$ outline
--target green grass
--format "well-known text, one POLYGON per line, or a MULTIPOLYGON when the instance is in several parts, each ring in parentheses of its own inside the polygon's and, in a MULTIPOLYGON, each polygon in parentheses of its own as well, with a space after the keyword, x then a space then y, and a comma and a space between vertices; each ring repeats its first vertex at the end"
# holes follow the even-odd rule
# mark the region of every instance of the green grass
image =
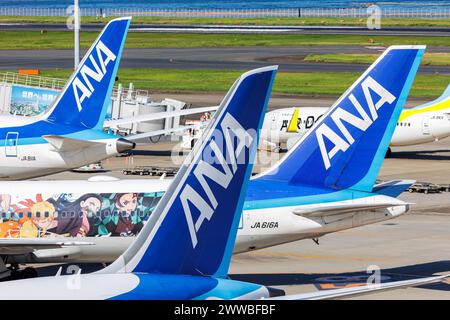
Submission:
MULTIPOLYGON (((333 63, 361 63, 370 64, 376 60, 379 56, 379 54, 310 54, 304 58, 304 61, 314 62, 333 63)), ((425 53, 421 63, 423 65, 431 65, 446 66, 450 65, 450 53, 436 53, 425 53)))
MULTIPOLYGON (((362 18, 192 18, 158 17, 133 17, 133 23, 164 24, 213 24, 222 25, 226 24, 245 25, 297 25, 346 26, 366 26, 366 19, 362 18)), ((442 26, 450 26, 450 20, 446 19, 416 19, 394 18, 386 18, 382 20, 382 26, 433 26, 437 27, 442 26)), ((8 16, 0 16, 0 23, 66 23, 67 17, 30 17, 8 16)), ((95 19, 95 17, 81 17, 81 23, 105 23, 113 17, 95 19)))
MULTIPOLYGON (((126 42, 126 48, 155 48, 178 47, 216 47, 249 46, 293 46, 316 45, 376 45, 423 44, 437 46, 450 46, 450 37, 397 36, 375 36, 353 35, 308 35, 300 34, 296 35, 290 34, 285 35, 277 34, 187 34, 180 33, 172 34, 150 33, 129 33, 126 42)), ((0 31, 0 49, 56 49, 73 48, 73 34, 69 32, 61 32, 51 31, 42 33, 38 31, 0 31)), ((90 46, 97 36, 98 32, 80 32, 80 46, 86 48, 90 46)))
MULTIPOLYGON (((137 89, 146 89, 159 92, 226 92, 241 73, 241 71, 197 70, 153 69, 120 69, 118 75, 121 83, 126 87, 132 81, 137 89)), ((360 75, 356 73, 287 73, 279 72, 276 77, 273 92, 283 94, 298 94, 318 96, 329 95, 337 96, 343 93, 360 75)), ((418 97, 431 98, 439 96, 450 82, 448 76, 438 75, 417 75, 410 96, 418 97)), ((67 79, 72 70, 41 70, 41 76, 53 77, 67 79)))

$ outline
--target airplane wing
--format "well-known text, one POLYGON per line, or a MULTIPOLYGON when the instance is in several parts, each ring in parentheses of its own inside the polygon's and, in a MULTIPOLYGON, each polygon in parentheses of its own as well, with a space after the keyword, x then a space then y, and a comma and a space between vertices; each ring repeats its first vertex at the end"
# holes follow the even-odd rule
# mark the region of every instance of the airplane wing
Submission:
POLYGON ((361 203, 353 204, 342 204, 316 207, 297 209, 292 212, 297 215, 307 217, 330 216, 345 213, 349 213, 359 211, 384 209, 392 207, 409 205, 409 203, 402 203, 396 202, 394 203, 387 203, 365 204, 359 204, 361 203))
POLYGON ((187 126, 179 126, 181 127, 167 129, 159 130, 148 132, 132 135, 125 136, 126 139, 133 142, 140 139, 146 138, 173 133, 187 130, 193 128, 200 126, 198 125, 189 125, 187 126))
POLYGON ((45 249, 57 249, 67 247, 76 247, 90 245, 94 245, 94 243, 85 241, 73 241, 65 239, 66 240, 55 238, 4 238, 0 240, 0 255, 22 254, 36 252, 34 251, 45 249))
POLYGON ((60 152, 71 151, 84 148, 87 148, 100 143, 91 141, 80 140, 56 135, 43 135, 45 136, 41 136, 50 143, 55 149, 56 150, 60 152))
POLYGON ((331 290, 325 290, 307 293, 297 294, 275 297, 266 300, 320 300, 333 299, 346 298, 354 296, 360 296, 373 293, 397 289, 441 282, 441 281, 450 276, 450 274, 409 280, 407 280, 376 284, 347 288, 331 290))
POLYGON ((169 111, 159 112, 141 115, 133 117, 124 118, 112 120, 107 120, 103 123, 105 128, 114 128, 119 125, 133 123, 157 120, 173 117, 182 116, 200 113, 208 112, 212 112, 217 110, 218 106, 213 106, 211 107, 204 107, 174 111, 169 111))

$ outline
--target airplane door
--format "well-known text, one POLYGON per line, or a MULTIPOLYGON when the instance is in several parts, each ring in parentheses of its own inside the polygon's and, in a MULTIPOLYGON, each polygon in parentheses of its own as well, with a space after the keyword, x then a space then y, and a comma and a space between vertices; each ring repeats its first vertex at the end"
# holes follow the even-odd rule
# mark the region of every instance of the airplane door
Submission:
POLYGON ((17 157, 17 151, 18 139, 19 133, 17 132, 8 132, 6 136, 5 143, 5 156, 8 157, 17 157))
POLYGON ((270 130, 272 131, 276 131, 278 129, 277 126, 278 126, 277 123, 277 117, 275 113, 273 114, 272 115, 270 120, 271 122, 270 130))
POLYGON ((426 116, 424 116, 422 123, 422 131, 424 135, 429 135, 431 134, 430 129, 430 118, 426 116))

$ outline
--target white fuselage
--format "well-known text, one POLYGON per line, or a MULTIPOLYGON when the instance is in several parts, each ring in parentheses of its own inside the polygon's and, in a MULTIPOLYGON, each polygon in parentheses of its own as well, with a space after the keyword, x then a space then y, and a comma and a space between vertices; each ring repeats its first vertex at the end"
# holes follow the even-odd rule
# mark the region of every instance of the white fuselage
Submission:
POLYGON ((450 136, 450 117, 448 113, 441 112, 437 111, 438 112, 430 112, 414 114, 407 117, 405 119, 398 123, 392 140, 391 141, 391 146, 402 146, 427 143, 443 139, 450 136))
MULTIPOLYGON (((365 198, 343 201, 333 202, 332 205, 345 204, 360 204, 393 203, 399 205, 386 209, 373 210, 314 217, 306 217, 293 213, 303 209, 307 209, 330 205, 330 203, 315 204, 244 210, 239 227, 234 252, 239 253, 303 239, 317 238, 326 234, 394 218, 408 211, 408 205, 400 200, 380 195, 374 195, 365 198)), ((57 199, 66 194, 72 195, 75 200, 79 195, 92 194, 103 194, 110 198, 117 194, 157 194, 165 191, 172 181, 168 179, 164 180, 146 179, 132 180, 127 179, 118 181, 54 181, 50 183, 43 181, 21 181, 0 183, 0 194, 3 210, 7 209, 3 199, 9 200, 12 206, 17 205, 28 199, 38 202, 47 199, 57 199)), ((31 255, 22 256, 18 255, 13 257, 18 263, 25 262, 107 262, 115 260, 133 241, 134 237, 113 236, 108 235, 77 238, 77 241, 93 242, 95 245, 38 250, 31 255)), ((36 222, 40 227, 51 229, 49 220, 36 222)), ((21 237, 20 231, 11 236, 21 237)), ((53 234, 52 236, 62 237, 63 235, 53 234)))
MULTIPOLYGON (((421 144, 436 141, 450 136, 450 118, 449 114, 441 111, 417 113, 410 115, 398 123, 391 140, 390 146, 403 146, 421 144)), ((299 108, 298 132, 288 132, 287 128, 294 114, 295 108, 285 108, 272 111, 266 114, 261 135, 261 140, 260 144, 264 147, 264 143, 274 145, 287 144, 290 139, 295 141, 305 134, 307 130, 311 127, 311 123, 316 121, 329 110, 321 106, 316 108, 307 107, 303 108, 299 108)))
POLYGON ((105 159, 118 153, 116 145, 117 138, 94 140, 90 140, 92 146, 81 146, 59 150, 49 143, 42 139, 42 136, 49 133, 39 133, 33 132, 35 138, 23 138, 21 132, 17 129, 43 120, 38 117, 10 116, 0 116, 0 134, 4 135, 0 139, 4 140, 4 144, 0 146, 0 180, 19 180, 37 177, 55 173, 75 168, 105 159))

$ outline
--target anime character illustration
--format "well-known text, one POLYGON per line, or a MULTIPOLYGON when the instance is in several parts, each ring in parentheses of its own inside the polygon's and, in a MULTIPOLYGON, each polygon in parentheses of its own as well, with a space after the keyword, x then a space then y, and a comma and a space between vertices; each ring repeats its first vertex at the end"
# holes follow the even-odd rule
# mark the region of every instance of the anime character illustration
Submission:
POLYGON ((20 227, 20 238, 26 238, 43 237, 48 236, 48 230, 53 229, 57 224, 55 212, 55 206, 50 202, 43 199, 41 194, 36 194, 36 201, 29 199, 18 203, 24 206, 20 208, 15 206, 17 211, 21 212, 21 216, 19 221, 20 227))
POLYGON ((66 193, 47 196, 45 201, 41 193, 29 198, 15 198, 6 194, 0 194, 0 208, 1 212, 0 227, 0 238, 12 238, 53 237, 57 236, 76 237, 119 236, 134 236, 138 234, 156 205, 162 197, 162 193, 145 193, 139 194, 135 193, 77 194, 66 193))
POLYGON ((54 203, 58 214, 57 223, 51 231, 59 235, 74 237, 84 237, 88 235, 90 228, 90 220, 95 218, 99 213, 102 206, 102 200, 100 196, 95 194, 85 194, 72 201, 68 199, 67 195, 61 195, 54 203))
POLYGON ((143 226, 143 217, 140 216, 140 210, 137 210, 138 206, 138 193, 116 193, 113 199, 114 209, 108 223, 105 225, 108 230, 112 236, 133 236, 137 235, 143 226))

